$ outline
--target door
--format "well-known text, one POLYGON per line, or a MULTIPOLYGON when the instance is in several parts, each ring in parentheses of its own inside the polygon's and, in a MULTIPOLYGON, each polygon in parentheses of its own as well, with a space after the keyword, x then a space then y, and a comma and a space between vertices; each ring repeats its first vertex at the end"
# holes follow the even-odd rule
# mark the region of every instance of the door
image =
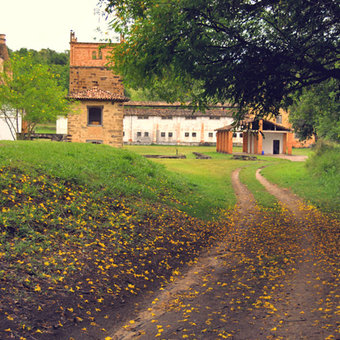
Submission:
POLYGON ((280 152, 280 140, 273 140, 273 154, 279 154, 280 152))

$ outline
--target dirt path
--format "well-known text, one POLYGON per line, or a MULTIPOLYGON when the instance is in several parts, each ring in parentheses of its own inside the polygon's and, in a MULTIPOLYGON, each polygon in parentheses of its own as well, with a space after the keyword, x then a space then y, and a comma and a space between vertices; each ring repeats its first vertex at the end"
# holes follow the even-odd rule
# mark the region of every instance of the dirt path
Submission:
POLYGON ((270 193, 278 198, 284 207, 273 212, 261 210, 256 204, 252 195, 245 186, 239 182, 239 169, 232 174, 232 181, 238 202, 232 221, 231 230, 227 237, 207 253, 183 275, 179 275, 172 283, 157 294, 138 311, 134 318, 110 331, 109 339, 224 339, 326 339, 335 339, 336 318, 334 301, 336 296, 337 279, 333 272, 336 261, 332 258, 332 253, 327 255, 317 242, 317 235, 309 229, 316 223, 326 223, 323 216, 307 207, 294 195, 267 182, 258 172, 257 177, 270 193), (325 257, 329 266, 325 266, 325 257))

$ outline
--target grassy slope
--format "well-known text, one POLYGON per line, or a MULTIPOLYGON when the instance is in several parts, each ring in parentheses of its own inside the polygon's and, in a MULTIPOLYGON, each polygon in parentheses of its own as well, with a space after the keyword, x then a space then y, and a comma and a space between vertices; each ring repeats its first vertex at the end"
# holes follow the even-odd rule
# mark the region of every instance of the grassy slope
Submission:
MULTIPOLYGON (((195 218, 175 207, 195 213, 199 212, 198 205, 202 198, 203 187, 197 188, 178 175, 172 175, 162 166, 126 150, 118 150, 102 145, 20 141, 0 143, 0 290, 5 298, 0 307, 0 338, 36 338, 42 335, 49 339, 49 332, 56 333, 65 327, 68 339, 70 327, 80 329, 98 338, 98 328, 92 326, 94 320, 105 323, 106 314, 115 315, 114 309, 122 300, 133 301, 133 297, 179 274, 183 265, 196 259, 201 249, 208 247, 228 231, 228 220, 212 223, 195 218)), ((216 207, 215 201, 208 195, 204 197, 207 218, 216 207)))
POLYGON ((323 156, 313 157, 305 163, 303 162, 293 162, 283 163, 278 166, 272 166, 262 170, 262 174, 269 180, 279 185, 290 189, 301 197, 310 202, 314 205, 326 211, 338 211, 340 204, 340 173, 338 169, 340 168, 339 147, 332 155, 325 153, 323 156))

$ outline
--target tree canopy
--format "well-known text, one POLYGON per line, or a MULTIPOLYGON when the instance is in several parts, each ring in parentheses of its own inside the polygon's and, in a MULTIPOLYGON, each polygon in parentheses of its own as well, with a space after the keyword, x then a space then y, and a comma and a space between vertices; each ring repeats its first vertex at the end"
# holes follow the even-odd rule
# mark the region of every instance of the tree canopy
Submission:
POLYGON ((298 96, 296 101, 290 108, 290 114, 289 118, 295 131, 300 139, 304 140, 314 136, 316 139, 321 138, 337 142, 340 142, 340 93, 339 82, 333 79, 329 80, 329 81, 303 89, 302 94, 298 96))
POLYGON ((59 77, 51 73, 48 65, 42 65, 34 63, 30 54, 24 57, 19 55, 13 54, 10 61, 9 72, 0 73, 0 107, 1 113, 7 117, 7 121, 11 124, 10 127, 12 134, 16 133, 17 126, 10 121, 13 116, 18 117, 18 112, 23 114, 29 133, 33 131, 37 123, 43 123, 52 121, 56 119, 58 115, 66 115, 69 111, 69 104, 66 98, 67 92, 59 85, 57 79, 59 77))
POLYGON ((26 58, 29 57, 33 64, 44 65, 48 65, 48 69, 51 73, 55 75, 55 78, 60 86, 61 86, 68 91, 69 85, 69 51, 61 52, 57 52, 53 50, 49 49, 42 49, 38 51, 31 49, 22 48, 14 52, 10 50, 10 56, 14 56, 14 55, 26 58))
POLYGON ((232 102, 240 108, 238 119, 251 108, 259 117, 272 113, 276 114, 292 93, 303 88, 320 83, 332 78, 340 79, 339 60, 340 7, 337 0, 246 0, 240 1, 222 0, 102 0, 114 30, 121 33, 124 38, 123 42, 115 48, 112 62, 127 84, 135 88, 151 88, 165 79, 170 80, 169 87, 178 89, 169 95, 166 90, 162 89, 165 99, 176 99, 181 91, 191 92, 192 100, 199 104, 210 102, 232 102))

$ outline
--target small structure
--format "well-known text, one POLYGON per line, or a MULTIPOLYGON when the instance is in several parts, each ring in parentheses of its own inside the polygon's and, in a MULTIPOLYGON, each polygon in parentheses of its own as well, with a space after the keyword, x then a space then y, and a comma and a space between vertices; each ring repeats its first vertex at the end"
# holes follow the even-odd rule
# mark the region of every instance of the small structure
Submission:
MULTIPOLYGON (((292 145, 293 135, 290 129, 274 122, 267 120, 256 120, 252 118, 244 120, 241 124, 243 127, 243 152, 251 154, 286 154, 291 155, 292 151, 292 145)), ((217 152, 232 154, 232 138, 234 126, 229 125, 224 127, 217 129, 217 152)))
POLYGON ((74 113, 68 114, 67 131, 71 142, 84 142, 100 144, 106 144, 120 148, 123 144, 123 120, 124 108, 123 103, 130 100, 124 96, 124 89, 121 79, 110 70, 106 66, 108 56, 114 47, 110 45, 101 43, 83 43, 77 42, 74 32, 71 31, 70 40, 70 83, 69 98, 77 101, 78 105, 74 113))

